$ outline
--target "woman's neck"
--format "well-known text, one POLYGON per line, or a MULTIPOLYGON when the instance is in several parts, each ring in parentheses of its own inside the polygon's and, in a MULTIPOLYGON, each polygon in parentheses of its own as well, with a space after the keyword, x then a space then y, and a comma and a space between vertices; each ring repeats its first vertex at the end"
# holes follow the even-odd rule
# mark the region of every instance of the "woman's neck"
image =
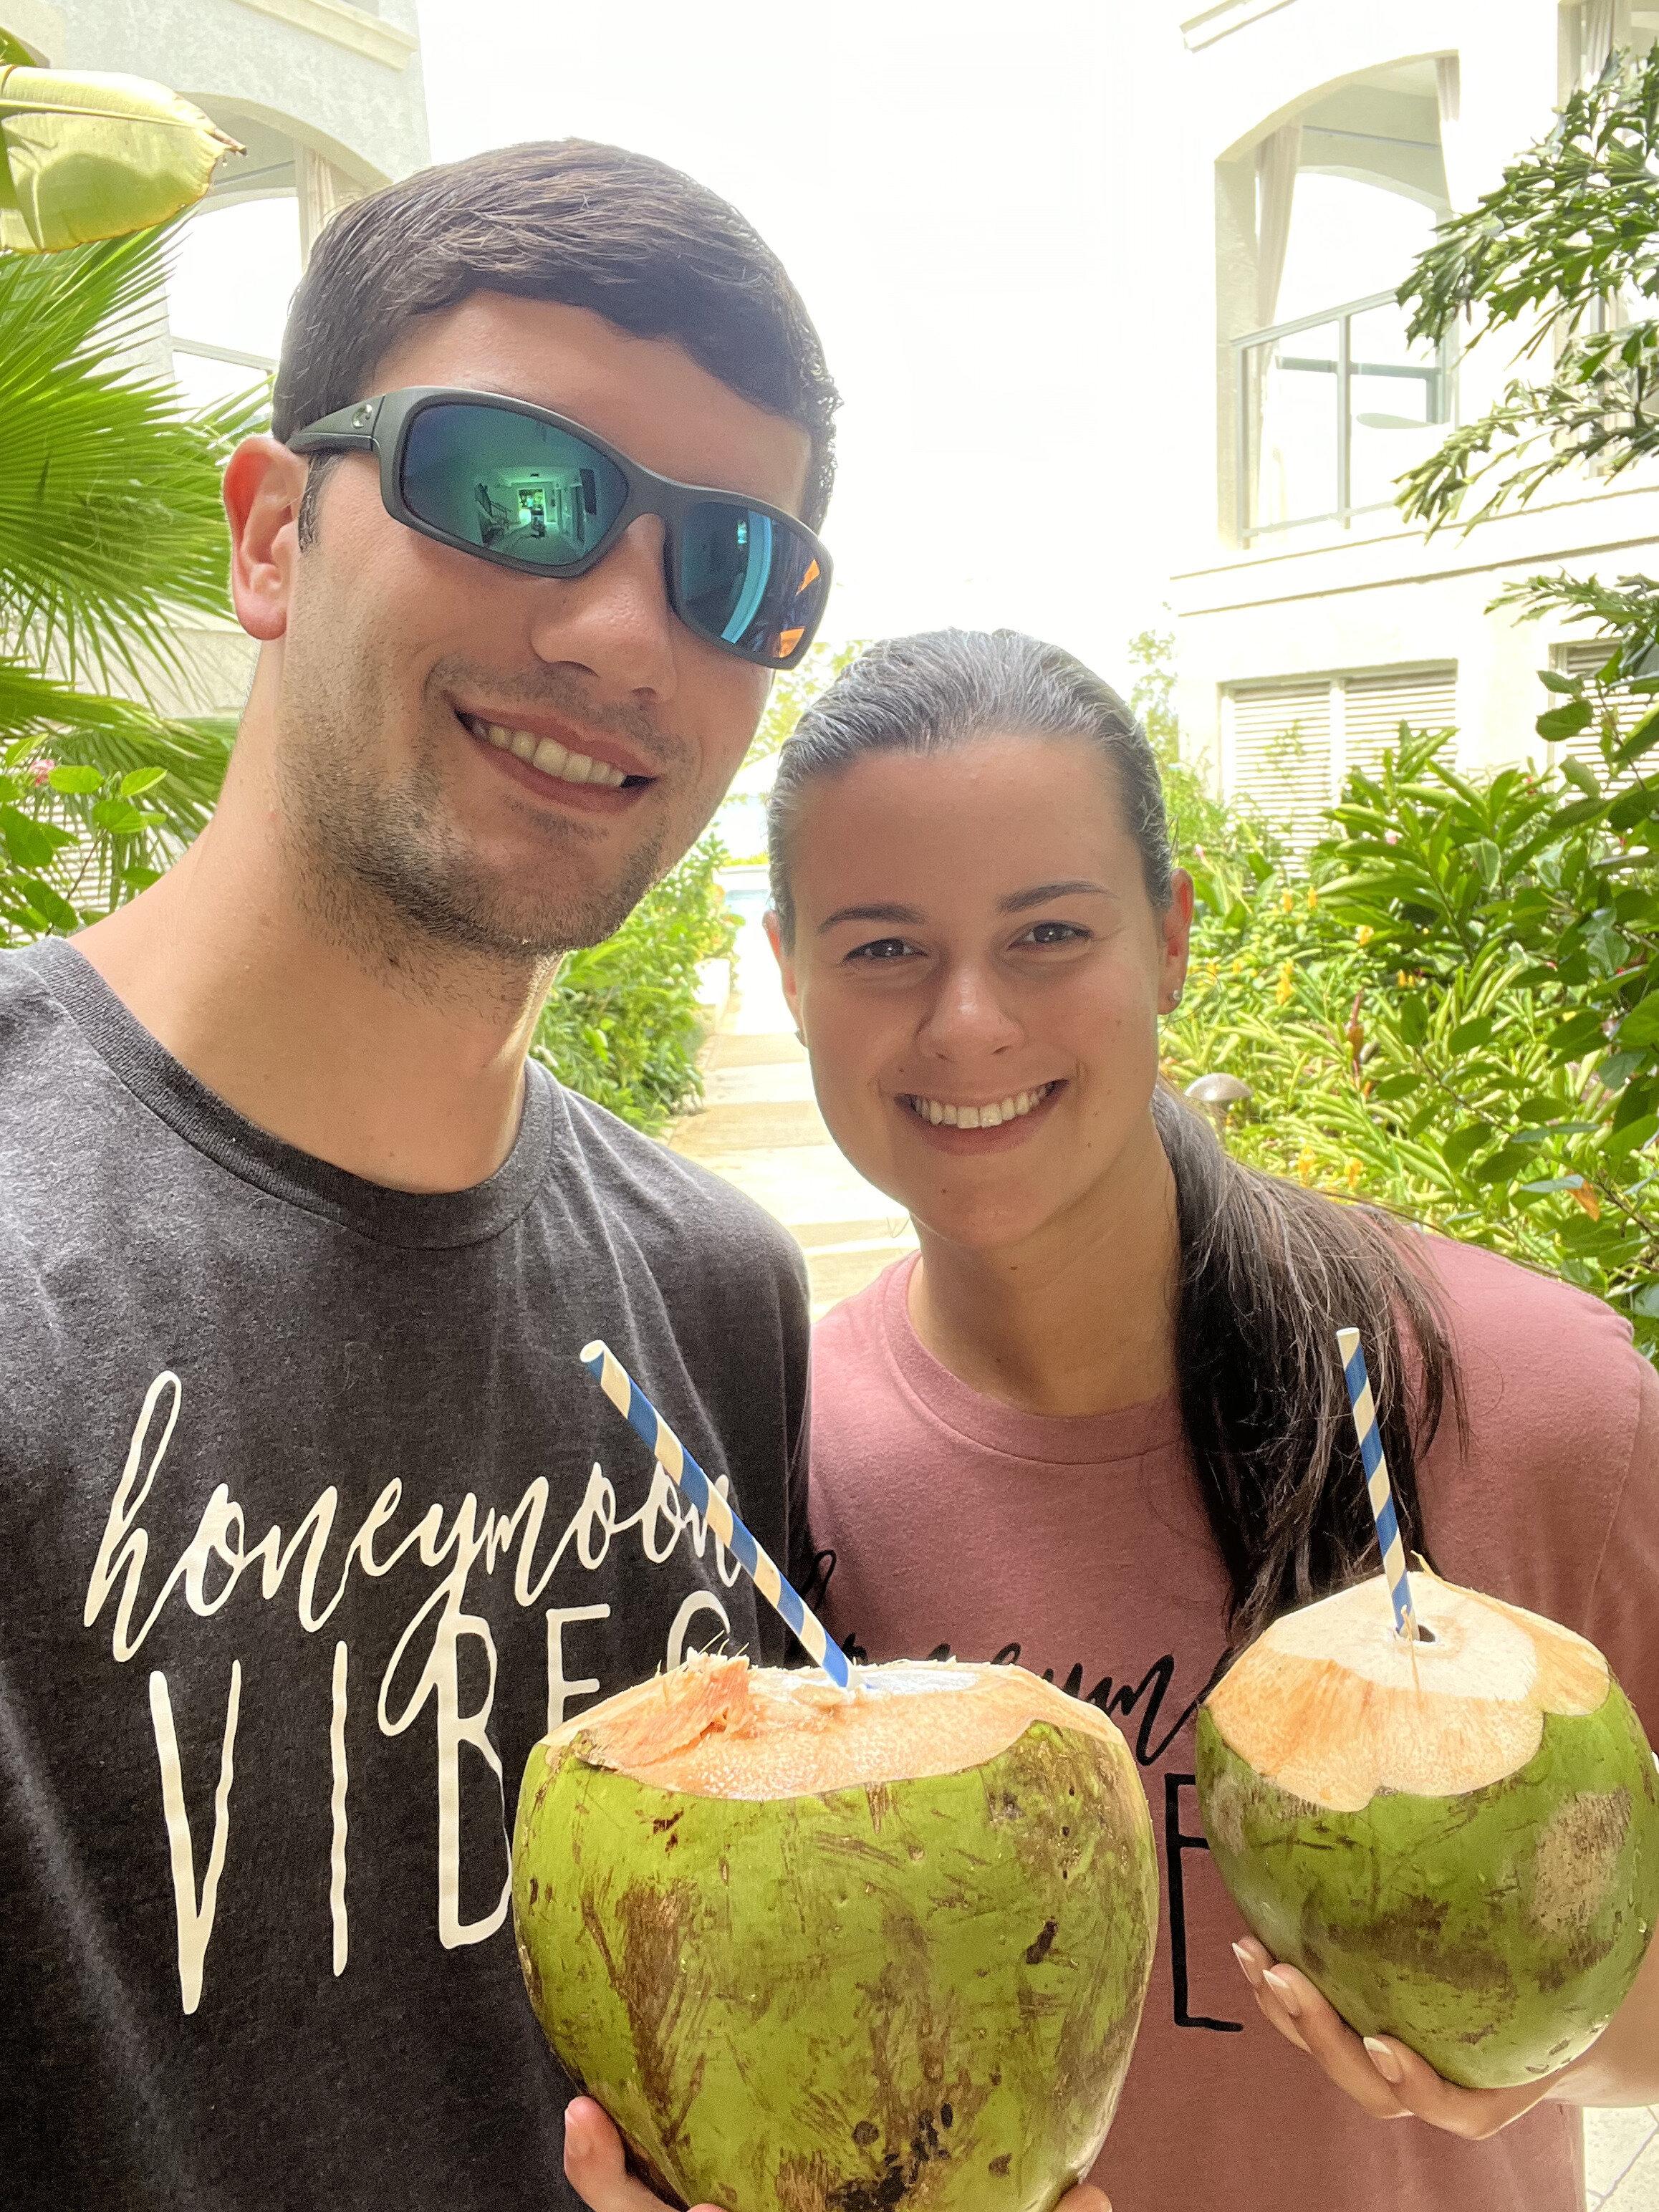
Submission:
POLYGON ((949 1243, 917 1224, 921 1254, 909 1282, 909 1316, 921 1343, 952 1375, 981 1394, 1024 1411, 1048 1415, 1084 1416, 1107 1413, 1160 1395, 1176 1383, 1175 1333, 1180 1252, 1175 1179, 1149 1114, 1144 1135, 1078 1204, 1019 1246, 983 1251, 949 1243))

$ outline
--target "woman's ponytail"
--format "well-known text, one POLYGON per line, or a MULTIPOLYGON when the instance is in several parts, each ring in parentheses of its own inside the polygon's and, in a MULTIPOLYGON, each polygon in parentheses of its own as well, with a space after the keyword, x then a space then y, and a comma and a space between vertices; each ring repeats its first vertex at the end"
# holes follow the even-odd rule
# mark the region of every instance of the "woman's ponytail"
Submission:
POLYGON ((1153 1100, 1154 1120, 1176 1182, 1181 1247, 1176 1356, 1183 1422, 1210 1524, 1231 1583, 1232 1639, 1242 1646, 1278 1614, 1350 1582, 1374 1553, 1376 1540, 1334 1333, 1340 1325, 1358 1328, 1365 1347, 1397 1513, 1407 1551, 1428 1551, 1416 1480, 1419 1457, 1449 1402, 1462 1435, 1464 1407, 1449 1341, 1413 1243, 1418 1234, 1369 1206, 1335 1200, 1237 1163, 1206 1122, 1174 1093, 1161 1088, 1153 1100))

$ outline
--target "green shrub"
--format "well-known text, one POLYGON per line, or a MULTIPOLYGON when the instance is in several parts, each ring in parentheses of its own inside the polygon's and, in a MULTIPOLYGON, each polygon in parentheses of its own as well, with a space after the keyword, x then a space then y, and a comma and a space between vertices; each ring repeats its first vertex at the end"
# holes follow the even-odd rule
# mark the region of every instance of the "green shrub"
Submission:
POLYGON ((1448 761, 1449 732, 1402 736, 1376 775, 1353 774, 1301 879, 1261 858, 1250 843, 1199 877, 1203 897, 1188 999, 1165 1033, 1166 1073, 1179 1085, 1218 1068, 1243 1077, 1255 1094, 1228 1133, 1232 1149, 1254 1163, 1338 1192, 1352 1192, 1579 1283, 1626 1311, 1645 1349, 1659 1344, 1659 788, 1637 772, 1659 725, 1620 740, 1611 698, 1630 681, 1617 653, 1589 689, 1583 722, 1601 730, 1605 774, 1504 770, 1477 781, 1460 776, 1448 761))
POLYGON ((567 957, 535 1034, 532 1051, 564 1083, 648 1133, 655 1133, 702 1098, 696 1055, 704 1035, 696 1002, 700 963, 731 956, 738 930, 714 876, 726 857, 717 841, 708 838, 645 897, 614 937, 567 957))

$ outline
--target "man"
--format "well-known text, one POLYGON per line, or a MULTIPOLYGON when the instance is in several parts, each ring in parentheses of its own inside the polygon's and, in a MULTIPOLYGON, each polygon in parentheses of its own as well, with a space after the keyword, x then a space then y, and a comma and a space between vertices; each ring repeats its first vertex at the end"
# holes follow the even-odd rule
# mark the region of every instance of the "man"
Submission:
POLYGON ((239 447, 226 474, 236 610, 261 652, 222 802, 204 835, 151 890, 89 931, 0 961, 0 1890, 7 1899, 0 2045, 0 2201, 60 2205, 468 2207, 560 2198, 564 2090, 521 1993, 507 1919, 506 1827, 530 1746, 568 1713, 704 1645, 786 1656, 784 1633, 587 1378, 578 1350, 605 1338, 781 1561, 799 1555, 806 1318, 799 1255, 745 1201, 548 1080, 526 1051, 561 951, 603 939, 706 825, 755 728, 770 677, 809 643, 828 575, 811 532, 829 496, 833 391, 811 325, 777 261, 729 206, 643 157, 574 143, 517 148, 416 176, 349 210, 325 234, 294 303, 269 436, 239 447))

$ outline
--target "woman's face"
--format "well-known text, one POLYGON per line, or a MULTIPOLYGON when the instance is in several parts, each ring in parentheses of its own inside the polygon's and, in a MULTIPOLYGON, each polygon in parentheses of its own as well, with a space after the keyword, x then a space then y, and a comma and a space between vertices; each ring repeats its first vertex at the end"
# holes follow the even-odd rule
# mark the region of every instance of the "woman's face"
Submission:
POLYGON ((1156 1141, 1148 1109, 1158 1070, 1157 1017, 1184 976, 1192 906, 1191 880, 1180 874, 1168 913, 1153 909, 1109 767, 1085 738, 988 736, 942 754, 871 756, 809 789, 797 819, 791 859, 796 940, 787 953, 768 917, 788 999, 806 1041, 819 1104, 836 1142, 867 1179, 904 1205, 919 1223, 952 1242, 989 1250, 1021 1244, 1119 1178, 1143 1178, 1156 1141))

